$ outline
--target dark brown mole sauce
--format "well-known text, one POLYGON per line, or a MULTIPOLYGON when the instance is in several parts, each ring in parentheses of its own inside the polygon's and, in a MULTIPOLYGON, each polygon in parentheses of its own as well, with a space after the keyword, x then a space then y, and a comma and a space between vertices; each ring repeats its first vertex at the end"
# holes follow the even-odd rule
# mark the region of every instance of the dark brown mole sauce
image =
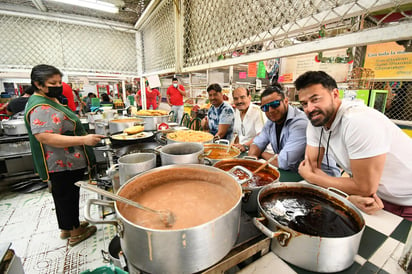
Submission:
POLYGON ((262 198, 260 202, 264 211, 270 215, 281 224, 299 232, 313 236, 328 237, 345 237, 356 234, 361 230, 360 226, 352 215, 347 211, 334 205, 323 197, 318 197, 310 194, 288 193, 272 193, 262 198))

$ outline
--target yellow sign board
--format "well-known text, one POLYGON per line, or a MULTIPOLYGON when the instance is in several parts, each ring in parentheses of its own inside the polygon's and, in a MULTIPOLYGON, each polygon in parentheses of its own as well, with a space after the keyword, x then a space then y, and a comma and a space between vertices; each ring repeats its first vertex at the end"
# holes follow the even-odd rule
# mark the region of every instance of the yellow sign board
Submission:
POLYGON ((390 43, 385 43, 370 45, 367 46, 366 56, 365 57, 364 68, 368 68, 373 70, 374 72, 375 79, 393 79, 408 80, 412 79, 412 53, 408 52, 405 52, 404 47, 399 45, 395 42, 388 42, 390 43))

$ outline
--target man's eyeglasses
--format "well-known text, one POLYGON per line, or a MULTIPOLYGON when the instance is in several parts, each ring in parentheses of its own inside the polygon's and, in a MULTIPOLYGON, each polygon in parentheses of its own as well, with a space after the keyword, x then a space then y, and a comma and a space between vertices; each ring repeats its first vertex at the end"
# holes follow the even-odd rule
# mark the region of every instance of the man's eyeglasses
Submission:
POLYGON ((280 106, 281 100, 276 100, 261 106, 261 110, 264 112, 265 112, 269 111, 269 107, 276 108, 280 106))

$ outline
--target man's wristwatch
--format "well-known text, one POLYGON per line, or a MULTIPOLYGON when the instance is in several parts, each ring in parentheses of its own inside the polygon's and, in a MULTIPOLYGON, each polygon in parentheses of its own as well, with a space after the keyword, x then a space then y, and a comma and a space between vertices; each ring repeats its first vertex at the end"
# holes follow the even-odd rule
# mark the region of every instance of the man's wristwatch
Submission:
POLYGON ((245 151, 249 151, 249 146, 248 146, 244 144, 241 145, 244 147, 245 151))

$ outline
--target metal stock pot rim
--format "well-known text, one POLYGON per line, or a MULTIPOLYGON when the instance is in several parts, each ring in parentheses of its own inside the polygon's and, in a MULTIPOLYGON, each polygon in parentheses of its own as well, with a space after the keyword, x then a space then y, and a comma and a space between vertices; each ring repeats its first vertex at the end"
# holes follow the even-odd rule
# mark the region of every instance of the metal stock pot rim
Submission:
MULTIPOLYGON (((242 190, 240 186, 235 179, 222 170, 209 166, 202 165, 196 164, 178 164, 176 165, 171 165, 158 167, 144 172, 140 173, 127 181, 126 183, 121 186, 117 192, 118 195, 128 184, 145 175, 165 170, 170 170, 182 168, 192 168, 198 171, 205 169, 211 171, 217 172, 222 174, 234 182, 234 185, 238 187, 238 199, 234 206, 229 209, 228 211, 216 218, 205 223, 193 227, 178 229, 166 229, 168 230, 148 228, 134 223, 130 221, 121 214, 119 210, 116 201, 114 204, 116 213, 119 217, 118 218, 132 226, 142 229, 146 231, 160 232, 169 233, 174 233, 180 231, 184 231, 197 230, 209 225, 219 219, 223 218, 228 215, 241 203, 242 195, 242 190)), ((197 174, 194 171, 193 174, 197 174)))

